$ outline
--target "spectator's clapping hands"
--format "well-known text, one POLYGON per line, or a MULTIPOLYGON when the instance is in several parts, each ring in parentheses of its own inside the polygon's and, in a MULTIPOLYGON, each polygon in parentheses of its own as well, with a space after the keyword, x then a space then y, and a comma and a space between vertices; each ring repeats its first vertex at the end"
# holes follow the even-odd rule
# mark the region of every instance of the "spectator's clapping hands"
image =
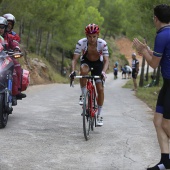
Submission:
POLYGON ((144 50, 148 48, 146 43, 147 42, 143 43, 136 38, 134 38, 133 43, 133 47, 137 50, 139 55, 142 55, 144 50))

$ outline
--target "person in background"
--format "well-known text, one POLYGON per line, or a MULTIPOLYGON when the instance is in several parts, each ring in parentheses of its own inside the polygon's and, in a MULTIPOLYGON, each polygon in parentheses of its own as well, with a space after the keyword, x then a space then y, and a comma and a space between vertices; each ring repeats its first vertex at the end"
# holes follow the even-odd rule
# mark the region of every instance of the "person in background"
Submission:
POLYGON ((137 90, 137 81, 136 81, 139 70, 139 62, 136 58, 136 53, 132 53, 132 75, 134 87, 132 90, 135 91, 137 90))
MULTIPOLYGON (((18 43, 19 46, 20 40, 21 40, 19 35, 15 32, 13 30, 14 26, 16 22, 16 20, 14 16, 15 15, 9 14, 11 13, 7 13, 3 15, 4 19, 5 17, 8 23, 8 27, 7 25, 6 31, 10 36, 13 40, 14 41, 18 43)), ((20 63, 19 64, 18 60, 15 59, 16 66, 15 69, 17 75, 18 81, 18 87, 19 91, 21 91, 21 81, 22 69, 20 63)), ((16 97, 19 99, 25 98, 26 96, 25 94, 20 92, 21 93, 16 97)))
MULTIPOLYGON (((20 48, 18 42, 13 40, 13 36, 7 33, 6 28, 7 30, 8 23, 6 19, 7 18, 1 17, 0 18, 0 34, 4 39, 4 50, 9 51, 11 50, 15 52, 20 52, 20 48)), ((21 93, 19 87, 20 89, 21 79, 21 67, 19 63, 16 59, 12 58, 12 59, 14 63, 14 67, 15 69, 13 77, 13 92, 12 92, 15 97, 13 98, 20 99, 25 98, 26 96, 25 94, 21 93)), ((14 102, 15 104, 13 105, 16 105, 16 100, 14 102)))
POLYGON ((127 64, 125 65, 127 76, 128 79, 131 79, 132 72, 132 68, 127 64))
POLYGON ((113 67, 114 80, 115 79, 119 78, 117 77, 118 71, 118 65, 116 63, 113 67))
POLYGON ((122 75, 122 79, 126 79, 126 70, 125 66, 123 67, 121 66, 122 75))
POLYGON ((156 28, 157 34, 155 38, 154 49, 153 51, 149 49, 146 43, 144 43, 140 42, 137 38, 134 38, 133 42, 133 46, 135 47, 139 54, 141 54, 146 60, 151 67, 155 69, 156 68, 160 65, 161 67, 161 71, 163 79, 163 85, 159 93, 156 106, 156 110, 154 116, 154 120, 153 120, 155 127, 159 144, 160 148, 161 154, 160 162, 159 162, 154 166, 150 168, 147 168, 147 170, 163 170, 170 169, 170 148, 169 144, 170 134, 170 6, 165 4, 161 4, 154 7, 153 21, 156 28))
POLYGON ((20 43, 20 39, 21 40, 19 35, 15 32, 13 30, 14 26, 16 22, 14 15, 13 15, 9 13, 5 14, 2 16, 7 19, 8 23, 7 29, 6 30, 9 34, 13 35, 13 39, 17 41, 19 43, 20 43))

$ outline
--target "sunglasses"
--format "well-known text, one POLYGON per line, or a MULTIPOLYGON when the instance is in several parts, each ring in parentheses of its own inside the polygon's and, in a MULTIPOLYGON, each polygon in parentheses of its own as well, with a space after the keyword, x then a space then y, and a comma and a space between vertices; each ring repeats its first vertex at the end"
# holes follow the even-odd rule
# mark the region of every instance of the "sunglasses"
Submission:
POLYGON ((5 25, 0 25, 0 29, 4 29, 5 27, 5 25))

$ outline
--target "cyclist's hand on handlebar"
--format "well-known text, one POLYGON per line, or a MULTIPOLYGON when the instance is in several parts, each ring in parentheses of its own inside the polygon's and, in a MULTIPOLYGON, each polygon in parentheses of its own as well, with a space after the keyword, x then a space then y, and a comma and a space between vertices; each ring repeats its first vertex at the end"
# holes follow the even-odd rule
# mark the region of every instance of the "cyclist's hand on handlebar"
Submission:
POLYGON ((72 71, 70 75, 69 74, 70 79, 74 79, 74 76, 76 76, 76 72, 74 71, 72 71))
POLYGON ((107 78, 106 74, 103 70, 101 74, 101 79, 104 80, 107 78))
POLYGON ((74 71, 73 70, 69 76, 70 78, 70 87, 74 87, 74 76, 76 76, 76 72, 74 71))

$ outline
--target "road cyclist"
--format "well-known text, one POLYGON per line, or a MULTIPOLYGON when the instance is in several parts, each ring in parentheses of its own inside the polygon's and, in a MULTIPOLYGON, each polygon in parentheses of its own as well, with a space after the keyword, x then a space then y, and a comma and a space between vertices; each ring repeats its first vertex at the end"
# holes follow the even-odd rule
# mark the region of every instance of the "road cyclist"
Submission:
MULTIPOLYGON (((76 72, 75 72, 78 59, 80 59, 80 75, 88 75, 89 72, 91 72, 91 75, 95 75, 102 76, 103 81, 104 80, 106 79, 106 72, 108 68, 109 62, 109 54, 107 45, 106 41, 100 38, 99 37, 99 33, 100 31, 99 26, 93 23, 94 24, 89 24, 85 27, 85 31, 86 37, 81 39, 77 42, 72 61, 72 71, 69 78, 73 78, 76 74, 76 72), (91 71, 90 68, 94 68, 91 71)), ((97 103, 98 110, 97 117, 97 125, 103 126, 103 121, 102 108, 104 101, 104 88, 102 84, 102 80, 100 78, 96 78, 98 79, 95 79, 95 83, 98 96, 96 97, 98 98, 97 103)), ((86 94, 87 88, 86 90, 86 85, 87 79, 83 78, 85 79, 80 79, 80 86, 82 94, 80 95, 80 99, 79 104, 82 105, 83 103, 84 98, 84 94, 86 94)))

